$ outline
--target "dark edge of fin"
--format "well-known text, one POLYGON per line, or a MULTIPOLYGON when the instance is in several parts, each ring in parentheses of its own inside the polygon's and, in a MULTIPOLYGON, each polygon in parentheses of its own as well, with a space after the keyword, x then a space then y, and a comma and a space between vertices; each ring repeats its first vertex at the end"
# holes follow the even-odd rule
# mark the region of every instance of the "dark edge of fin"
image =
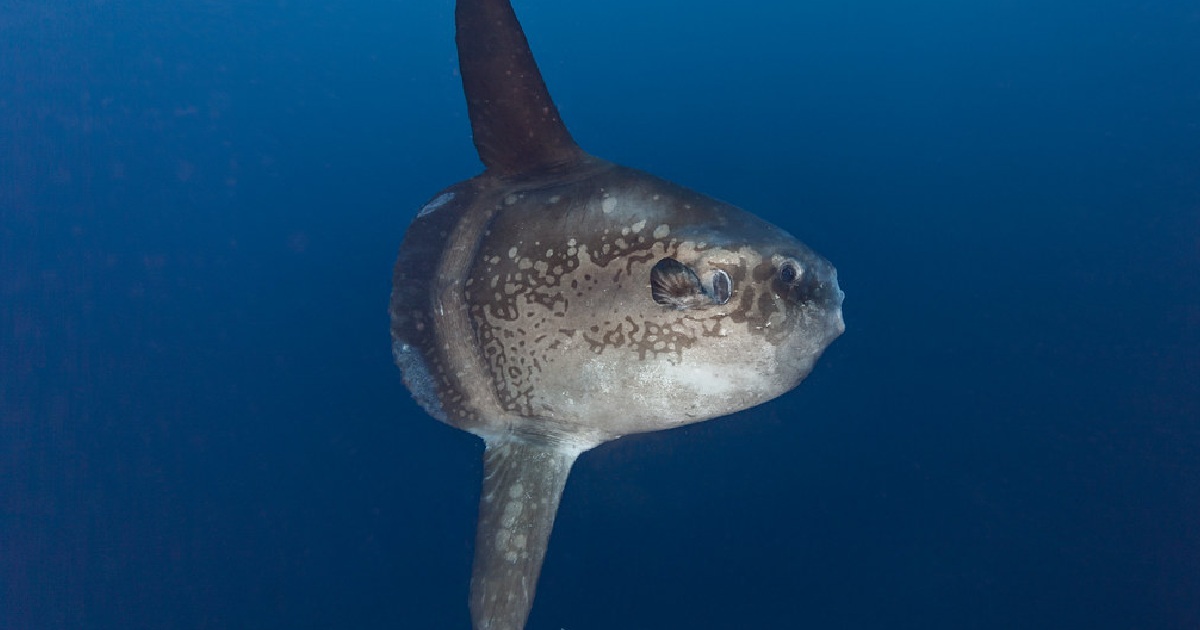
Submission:
POLYGON ((565 127, 544 83, 520 25, 509 0, 458 0, 456 4, 456 39, 461 74, 478 155, 488 171, 504 176, 527 174, 550 170, 574 163, 584 155, 565 127))
POLYGON ((536 444, 514 437, 499 437, 486 440, 483 487, 480 502, 473 570, 470 588, 470 609, 475 630, 523 630, 528 617, 560 498, 571 468, 580 451, 564 447, 536 444))

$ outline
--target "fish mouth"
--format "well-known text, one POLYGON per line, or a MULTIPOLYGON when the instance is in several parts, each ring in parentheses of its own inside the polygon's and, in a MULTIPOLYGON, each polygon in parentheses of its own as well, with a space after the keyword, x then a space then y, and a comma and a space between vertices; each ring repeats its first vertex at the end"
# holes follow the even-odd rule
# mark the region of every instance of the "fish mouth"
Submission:
POLYGON ((846 328, 842 311, 839 307, 835 313, 834 329, 837 331, 835 337, 844 333, 846 328))
POLYGON ((832 265, 827 264, 819 274, 819 284, 817 292, 824 300, 826 309, 830 313, 831 323, 831 328, 836 331, 831 337, 831 340, 845 332, 845 324, 843 316, 842 306, 845 296, 844 291, 840 288, 837 271, 832 265))

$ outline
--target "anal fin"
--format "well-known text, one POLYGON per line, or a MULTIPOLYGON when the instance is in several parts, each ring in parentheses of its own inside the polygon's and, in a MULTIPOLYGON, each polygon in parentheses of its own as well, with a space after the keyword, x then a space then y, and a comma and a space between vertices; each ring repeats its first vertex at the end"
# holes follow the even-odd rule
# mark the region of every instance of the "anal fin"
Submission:
POLYGON ((475 630, 523 630, 532 604, 538 579, 561 495, 571 468, 580 451, 553 445, 533 443, 514 436, 487 439, 484 457, 484 478, 479 513, 474 561, 470 590, 470 608, 475 630))

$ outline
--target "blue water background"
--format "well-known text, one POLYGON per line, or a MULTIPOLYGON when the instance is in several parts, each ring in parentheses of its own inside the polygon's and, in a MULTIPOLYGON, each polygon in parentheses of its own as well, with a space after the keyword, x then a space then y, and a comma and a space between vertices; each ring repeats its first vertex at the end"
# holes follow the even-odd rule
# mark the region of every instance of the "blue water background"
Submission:
MULTIPOLYGON (((1194 2, 982 0, 978 2, 847 0, 740 2, 522 0, 516 4, 554 96, 576 139, 592 153, 666 177, 750 209, 803 239, 839 266, 848 328, 799 389, 763 407, 686 429, 620 440, 582 456, 567 487, 529 630, 689 628, 1200 628, 1200 6, 1194 2)), ((0 629, 277 628, 468 628, 466 599, 482 448, 474 438, 428 419, 411 400, 390 360, 386 310, 392 261, 408 220, 436 190, 479 171, 457 78, 450 0, 307 2, 7 0, 0 24, 0 629)))

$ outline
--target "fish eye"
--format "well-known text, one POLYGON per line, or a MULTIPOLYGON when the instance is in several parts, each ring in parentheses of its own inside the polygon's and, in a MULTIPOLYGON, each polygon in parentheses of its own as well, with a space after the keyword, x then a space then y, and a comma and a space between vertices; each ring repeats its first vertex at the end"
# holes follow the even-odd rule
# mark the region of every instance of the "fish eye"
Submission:
POLYGON ((779 279, 783 282, 788 284, 792 283, 802 275, 803 270, 796 261, 789 259, 782 263, 778 272, 779 279))
POLYGON ((726 304, 732 296, 732 280, 726 271, 718 269, 713 272, 712 281, 712 292, 711 297, 714 303, 721 305, 726 304))

